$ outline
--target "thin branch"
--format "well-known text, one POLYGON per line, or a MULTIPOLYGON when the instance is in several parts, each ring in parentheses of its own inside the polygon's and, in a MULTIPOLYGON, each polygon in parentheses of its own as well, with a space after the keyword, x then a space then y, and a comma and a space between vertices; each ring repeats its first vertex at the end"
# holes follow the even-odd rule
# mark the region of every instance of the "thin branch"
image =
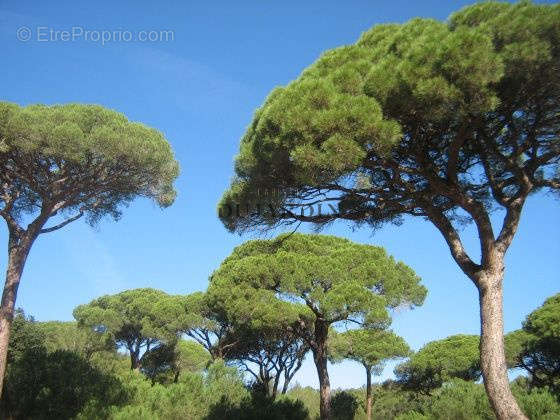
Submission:
POLYGON ((77 215, 74 216, 69 218, 62 222, 54 226, 48 228, 42 229, 39 232, 40 234, 49 233, 57 230, 62 228, 70 223, 79 219, 84 215, 84 211, 80 211, 77 215))

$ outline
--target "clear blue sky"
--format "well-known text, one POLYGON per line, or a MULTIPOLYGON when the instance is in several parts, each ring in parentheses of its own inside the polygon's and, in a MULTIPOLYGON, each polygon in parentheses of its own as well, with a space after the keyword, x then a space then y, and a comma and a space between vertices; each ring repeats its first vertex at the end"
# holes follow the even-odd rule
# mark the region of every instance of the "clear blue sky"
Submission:
MULTIPOLYGON (((254 111, 273 87, 289 82, 326 49, 354 42, 364 30, 380 22, 402 22, 417 16, 443 19, 470 1, 285 1, 279 2, 245 1, 204 2, 102 1, 95 2, 0 0, 0 42, 1 60, 0 99, 20 104, 81 102, 101 104, 161 130, 171 142, 183 170, 177 184, 179 195, 173 207, 162 211, 147 201, 135 201, 118 223, 104 221, 94 230, 79 221, 57 232, 40 237, 29 256, 16 304, 40 320, 70 320, 73 307, 101 295, 139 287, 156 287, 170 293, 185 293, 206 289, 208 276, 244 237, 228 234, 216 217, 216 204, 232 175, 232 164, 240 138, 254 111), (134 38, 142 31, 173 31, 173 41, 140 42, 112 40, 104 44, 78 37, 80 31, 129 31, 134 38), (17 40, 16 31, 23 26, 31 30, 29 42, 17 40), (73 42, 44 31, 75 31, 73 42)), ((443 240, 433 226, 422 220, 409 220, 400 227, 387 226, 374 234, 366 229, 353 232, 345 223, 336 224, 326 232, 386 247, 391 254, 409 264, 422 278, 430 293, 423 306, 413 311, 395 314, 393 328, 417 349, 427 342, 458 333, 479 333, 477 293, 452 260, 443 240)), ((517 237, 508 253, 505 286, 505 330, 518 329, 525 315, 559 290, 560 246, 559 202, 540 194, 529 199, 517 237)), ((331 367, 333 387, 359 386, 366 381, 360 367, 350 362, 331 367)), ((302 385, 317 385, 312 363, 307 363, 296 379, 302 385)), ((476 249, 474 229, 468 227, 462 232, 470 249, 476 249)), ((3 224, 0 230, 0 254, 6 256, 7 230, 3 224)), ((0 258, 0 269, 5 270, 6 257, 0 258)), ((392 373, 387 368, 382 378, 392 373)))

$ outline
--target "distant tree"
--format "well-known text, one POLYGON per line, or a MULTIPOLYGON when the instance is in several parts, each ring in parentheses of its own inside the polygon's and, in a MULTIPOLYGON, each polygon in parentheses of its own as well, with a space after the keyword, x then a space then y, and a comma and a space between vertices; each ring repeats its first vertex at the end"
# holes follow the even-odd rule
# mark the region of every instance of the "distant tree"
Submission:
POLYGON ((22 308, 18 308, 15 312, 15 316, 12 325, 12 332, 10 335, 9 349, 7 357, 7 364, 13 363, 20 359, 25 352, 44 347, 45 341, 45 336, 39 325, 32 316, 27 316, 22 308))
POLYGON ((104 333, 111 338, 117 346, 125 348, 130 353, 131 369, 140 369, 142 358, 157 346, 168 341, 176 340, 177 331, 173 330, 174 325, 166 322, 170 315, 162 310, 166 307, 165 302, 174 298, 161 291, 148 288, 142 288, 125 291, 114 295, 107 295, 94 300, 88 304, 80 305, 73 310, 74 317, 82 328, 104 333))
POLYGON ((154 199, 162 208, 174 202, 175 192, 172 184, 178 174, 178 166, 168 142, 159 131, 130 121, 123 115, 100 106, 75 104, 50 106, 34 105, 24 107, 0 101, 0 215, 5 219, 8 229, 8 263, 0 310, 0 389, 4 375, 11 323, 13 318, 17 292, 26 260, 33 244, 39 235, 55 231, 84 216, 91 225, 106 215, 119 219, 122 208, 139 196, 154 199), (54 216, 55 222, 50 226, 45 226, 54 216))
POLYGON ((201 371, 206 368, 210 361, 209 355, 205 348, 196 342, 182 339, 177 341, 170 341, 166 343, 162 343, 150 350, 142 360, 142 372, 154 382, 178 382, 181 372, 194 372, 201 371))
POLYGON ((355 396, 350 392, 344 390, 336 391, 332 397, 331 403, 332 405, 332 417, 337 420, 354 420, 359 404, 355 396))
POLYGON ((199 344, 191 340, 180 340, 176 346, 176 352, 177 356, 175 362, 175 368, 177 372, 196 372, 204 370, 208 366, 210 359, 205 349, 199 344))
POLYGON ((503 283, 505 255, 515 236, 527 197, 540 190, 557 192, 560 188, 560 146, 558 140, 560 121, 560 47, 560 5, 542 5, 523 1, 516 3, 484 2, 465 8, 442 23, 432 19, 414 19, 406 23, 377 25, 363 34, 357 43, 327 51, 288 86, 274 89, 254 117, 242 139, 235 165, 235 178, 218 205, 225 227, 240 232, 250 229, 267 228, 289 223, 310 222, 320 227, 339 219, 376 228, 387 222, 398 223, 410 216, 428 220, 441 232, 456 263, 478 289, 481 321, 481 361, 485 386, 496 415, 502 420, 525 419, 509 388, 503 340, 503 283), (468 254, 458 229, 465 222, 474 222, 478 238, 480 259, 468 254), (501 226, 490 219, 496 209, 503 218, 501 226))
POLYGON ((5 384, 5 392, 2 398, 2 418, 26 419, 34 418, 49 419, 64 419, 73 418, 89 403, 101 409, 109 405, 116 405, 126 401, 126 395, 119 380, 109 374, 102 371, 74 352, 65 350, 58 350, 48 353, 45 347, 26 350, 21 358, 8 366, 5 384))
POLYGON ((509 349, 509 364, 513 367, 523 368, 529 373, 531 385, 540 387, 547 386, 560 400, 560 294, 556 294, 545 301, 543 305, 528 315, 521 330, 514 331, 506 336, 506 349, 509 349))
POLYGON ((96 331, 91 328, 82 328, 75 322, 47 321, 49 322, 41 322, 37 323, 37 327, 42 333, 44 337, 44 344, 48 352, 53 352, 57 350, 67 350, 76 353, 89 361, 95 352, 111 351, 117 350, 115 344, 109 335, 96 331))
POLYGON ((246 320, 244 314, 237 313, 234 309, 237 302, 234 296, 230 296, 228 290, 218 291, 215 287, 212 294, 197 292, 181 297, 166 308, 168 317, 178 330, 190 337, 207 350, 213 360, 221 359, 236 363, 253 376, 267 394, 275 397, 282 377, 282 393, 285 393, 290 382, 294 375, 301 366, 304 357, 308 350, 307 345, 282 320, 286 318, 284 313, 280 312, 280 316, 274 318, 274 311, 270 309, 269 314, 273 316, 264 323, 260 320, 254 323, 254 319, 246 320))
POLYGON ((339 334, 335 334, 329 341, 329 358, 334 362, 350 359, 362 364, 366 372, 366 416, 368 420, 372 419, 372 386, 371 379, 372 373, 380 373, 385 361, 390 359, 409 356, 410 349, 405 341, 391 331, 376 329, 355 329, 339 334))
POLYGON ((17 419, 38 418, 71 418, 88 403, 103 405, 118 404, 124 401, 125 396, 118 380, 94 366, 77 351, 55 349, 49 341, 53 338, 42 329, 43 323, 37 322, 30 316, 25 316, 24 310, 18 309, 14 318, 10 338, 6 379, 0 405, 0 417, 17 419))
POLYGON ((351 323, 362 326, 385 326, 390 320, 386 309, 401 306, 413 307, 422 303, 427 291, 420 283, 420 279, 410 268, 388 256, 383 248, 358 244, 345 239, 322 235, 307 235, 295 233, 281 235, 273 240, 261 240, 249 241, 235 248, 233 252, 212 275, 208 292, 211 295, 221 295, 228 300, 237 317, 245 317, 266 323, 283 315, 285 324, 293 322, 296 327, 292 330, 301 337, 311 349, 319 378, 321 403, 321 419, 328 419, 330 415, 330 385, 327 367, 329 328, 337 324, 351 323))
POLYGON ((305 356, 309 350, 309 346, 303 339, 293 332, 293 327, 279 323, 272 323, 266 327, 254 328, 243 326, 236 326, 226 339, 235 343, 227 355, 227 359, 234 360, 247 372, 251 375, 267 396, 274 399, 277 395, 281 383, 281 394, 285 394, 291 381, 295 374, 301 367, 305 356))
POLYGON ((468 381, 477 381, 481 375, 479 348, 480 337, 475 335, 464 335, 460 334, 451 336, 441 340, 433 341, 427 344, 416 353, 412 355, 408 361, 395 367, 395 374, 399 382, 406 388, 425 393, 429 393, 451 379, 456 378, 468 381))
POLYGON ((232 331, 232 325, 225 312, 219 312, 211 305, 205 292, 196 292, 181 298, 180 308, 174 310, 174 316, 178 321, 179 329, 205 348, 211 356, 212 360, 225 359, 230 350, 236 343, 227 337, 232 331))

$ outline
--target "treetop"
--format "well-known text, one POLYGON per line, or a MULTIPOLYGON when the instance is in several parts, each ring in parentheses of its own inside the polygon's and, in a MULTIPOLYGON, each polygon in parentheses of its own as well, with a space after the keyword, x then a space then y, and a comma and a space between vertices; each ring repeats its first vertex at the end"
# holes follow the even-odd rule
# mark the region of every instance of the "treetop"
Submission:
POLYGON ((427 217, 443 228, 456 216, 452 213, 461 208, 480 224, 488 224, 482 212, 497 204, 505 208, 519 206, 519 199, 540 188, 558 189, 558 104, 560 80, 556 70, 560 57, 560 5, 536 5, 530 2, 510 3, 484 2, 466 8, 452 15, 446 22, 417 18, 406 23, 377 25, 364 33, 356 43, 329 50, 289 85, 275 88, 258 110, 242 139, 235 163, 235 178, 218 205, 219 209, 252 206, 262 202, 261 191, 278 190, 280 194, 265 199, 275 211, 247 212, 239 216, 223 211, 220 217, 227 228, 239 232, 257 226, 268 227, 287 222, 306 221, 321 225, 338 218, 374 225, 389 221, 398 222, 404 214, 427 217), (301 214, 302 206, 334 205, 334 212, 301 214))
POLYGON ((120 216, 120 207, 127 204, 136 196, 143 196, 154 200, 161 206, 168 206, 173 202, 176 194, 172 184, 180 171, 170 145, 162 133, 141 123, 131 122, 122 114, 98 105, 69 104, 61 105, 36 105, 22 106, 5 102, 0 102, 0 163, 2 167, 1 178, 3 182, 2 200, 10 212, 9 216, 15 219, 23 212, 34 213, 38 207, 49 211, 49 216, 61 211, 75 211, 87 215, 90 222, 94 222, 104 215, 109 214, 116 218, 120 216))

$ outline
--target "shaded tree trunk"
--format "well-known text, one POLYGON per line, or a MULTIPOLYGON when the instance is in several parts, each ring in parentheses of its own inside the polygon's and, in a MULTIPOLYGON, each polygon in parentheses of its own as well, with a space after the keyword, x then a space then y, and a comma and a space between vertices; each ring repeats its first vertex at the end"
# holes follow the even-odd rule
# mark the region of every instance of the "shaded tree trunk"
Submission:
POLYGON ((288 367, 287 365, 284 370, 284 380, 282 389, 281 394, 284 395, 288 390, 289 385, 296 372, 300 369, 303 361, 303 355, 307 354, 308 347, 300 355, 295 363, 293 363, 288 367))
POLYGON ((371 366, 365 366, 366 372, 366 419, 371 420, 372 410, 372 396, 371 375, 371 366))
POLYGON ((129 348, 130 357, 131 365, 131 370, 139 370, 141 366, 139 355, 140 350, 139 347, 137 348, 129 348))
POLYGON ((7 360, 7 356, 9 344, 10 332, 13 319, 17 294, 18 289, 25 263, 33 242, 30 238, 21 239, 10 233, 9 241, 8 262, 0 310, 0 397, 2 392, 7 360))
POLYGON ((273 385, 272 389, 272 393, 271 397, 274 399, 276 398, 279 384, 280 376, 280 375, 278 372, 274 377, 273 385))
POLYGON ((320 321, 315 321, 315 337, 316 345, 313 350, 314 360, 319 378, 320 398, 320 420, 330 420, 330 402, 331 398, 330 393, 330 384, 327 365, 327 347, 328 325, 320 321))
POLYGON ((285 378, 283 385, 281 393, 283 395, 287 393, 289 384, 289 380, 288 382, 285 378))
POLYGON ((507 371, 504 341, 503 316, 503 265, 497 270, 489 270, 480 275, 477 282, 479 293, 481 324, 481 337, 480 346, 481 364, 485 388, 494 412, 499 420, 527 419, 519 407, 511 391, 507 371))

